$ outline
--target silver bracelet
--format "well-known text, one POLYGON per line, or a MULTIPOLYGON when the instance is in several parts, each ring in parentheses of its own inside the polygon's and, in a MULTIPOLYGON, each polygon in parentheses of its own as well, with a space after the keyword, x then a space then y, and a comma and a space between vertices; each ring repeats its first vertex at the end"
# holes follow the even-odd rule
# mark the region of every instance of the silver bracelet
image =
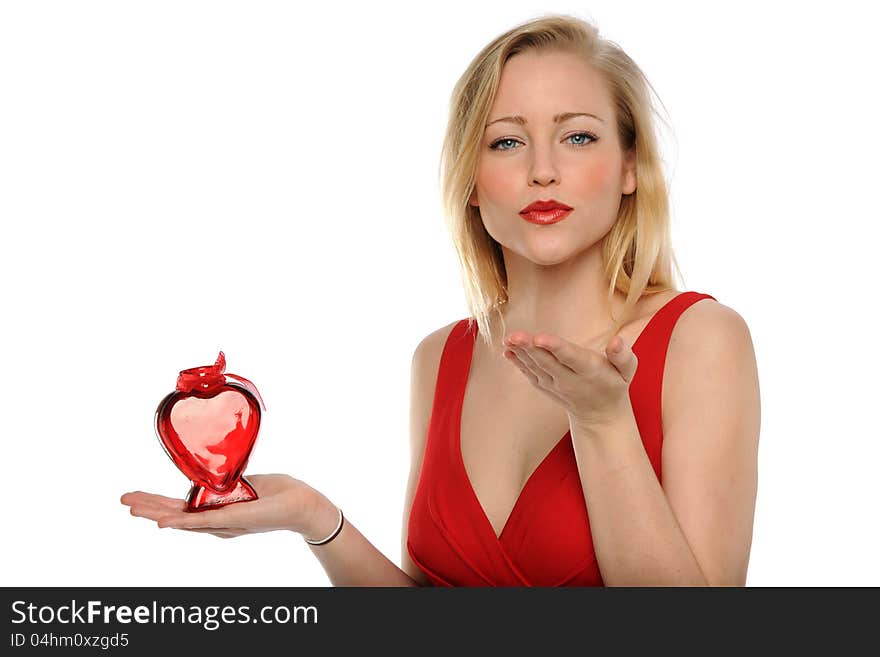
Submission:
POLYGON ((344 519, 343 514, 341 508, 337 507, 339 512, 339 518, 338 523, 336 527, 330 535, 326 538, 319 540, 311 540, 303 536, 304 540, 309 544, 314 545, 321 545, 329 542, 338 535, 342 528, 344 519))

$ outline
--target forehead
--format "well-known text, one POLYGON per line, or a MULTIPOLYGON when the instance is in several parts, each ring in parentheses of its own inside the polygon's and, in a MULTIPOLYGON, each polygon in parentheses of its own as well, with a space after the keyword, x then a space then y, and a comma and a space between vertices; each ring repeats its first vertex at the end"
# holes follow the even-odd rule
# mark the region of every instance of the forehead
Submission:
POLYGON ((551 114, 561 111, 585 111, 594 113, 605 118, 610 117, 611 99, 604 81, 598 72, 581 57, 571 53, 549 52, 527 52, 517 54, 507 61, 502 70, 498 91, 493 103, 490 118, 508 113, 529 114, 551 114))

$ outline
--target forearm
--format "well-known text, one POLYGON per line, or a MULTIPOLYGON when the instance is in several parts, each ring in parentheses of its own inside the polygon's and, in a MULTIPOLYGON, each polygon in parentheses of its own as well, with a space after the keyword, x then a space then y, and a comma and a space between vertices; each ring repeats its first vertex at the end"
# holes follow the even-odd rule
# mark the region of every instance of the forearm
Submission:
POLYGON ((589 517, 596 557, 606 586, 707 586, 707 581, 675 517, 643 446, 634 417, 630 416, 615 426, 603 430, 572 427, 572 438, 589 517))
MULTIPOLYGON (((418 586, 417 582, 391 561, 366 539, 346 516, 342 529, 338 535, 325 545, 315 545, 307 544, 321 563, 331 582, 335 586, 418 586)), ((313 540, 328 537, 338 524, 339 517, 337 507, 322 495, 318 499, 310 529, 302 535, 313 540)))

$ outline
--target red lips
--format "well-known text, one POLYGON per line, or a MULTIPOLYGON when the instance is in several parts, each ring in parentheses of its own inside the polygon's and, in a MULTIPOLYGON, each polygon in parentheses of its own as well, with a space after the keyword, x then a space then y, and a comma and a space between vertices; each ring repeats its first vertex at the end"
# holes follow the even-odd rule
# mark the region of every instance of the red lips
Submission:
POLYGON ((521 210, 519 214, 523 214, 531 212, 543 212, 557 210, 570 210, 573 208, 553 199, 551 199, 546 201, 542 200, 535 201, 521 210))
POLYGON ((546 201, 540 200, 534 202, 519 212, 520 216, 525 220, 531 223, 539 225, 547 225, 556 223, 562 220, 570 214, 574 209, 553 199, 546 201))

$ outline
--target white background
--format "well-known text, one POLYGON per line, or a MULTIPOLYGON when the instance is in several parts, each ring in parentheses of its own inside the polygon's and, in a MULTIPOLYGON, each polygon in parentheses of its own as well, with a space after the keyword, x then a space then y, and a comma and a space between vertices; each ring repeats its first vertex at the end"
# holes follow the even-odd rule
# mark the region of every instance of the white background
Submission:
POLYGON ((168 529, 129 515, 118 497, 136 488, 182 498, 190 484, 167 458, 152 429, 153 412, 183 368, 211 364, 222 348, 228 371, 254 380, 269 407, 247 473, 287 472, 324 492, 381 552, 400 564, 402 510, 408 467, 409 368, 413 349, 426 334, 468 314, 452 246, 440 210, 437 172, 448 101, 454 82, 484 44, 513 25, 544 13, 561 12, 595 20, 602 34, 618 43, 640 64, 662 100, 675 133, 663 137, 672 189, 673 237, 686 288, 711 294, 747 319, 758 357, 762 402, 759 487, 748 585, 879 585, 877 379, 874 248, 878 237, 877 168, 876 25, 861 3, 741 2, 707 6, 682 2, 503 2, 432 3, 152 2, 6 2, 0 5, 0 248, 4 470, 2 585, 213 585, 326 586, 328 577, 298 534, 275 532, 230 540, 168 529))

